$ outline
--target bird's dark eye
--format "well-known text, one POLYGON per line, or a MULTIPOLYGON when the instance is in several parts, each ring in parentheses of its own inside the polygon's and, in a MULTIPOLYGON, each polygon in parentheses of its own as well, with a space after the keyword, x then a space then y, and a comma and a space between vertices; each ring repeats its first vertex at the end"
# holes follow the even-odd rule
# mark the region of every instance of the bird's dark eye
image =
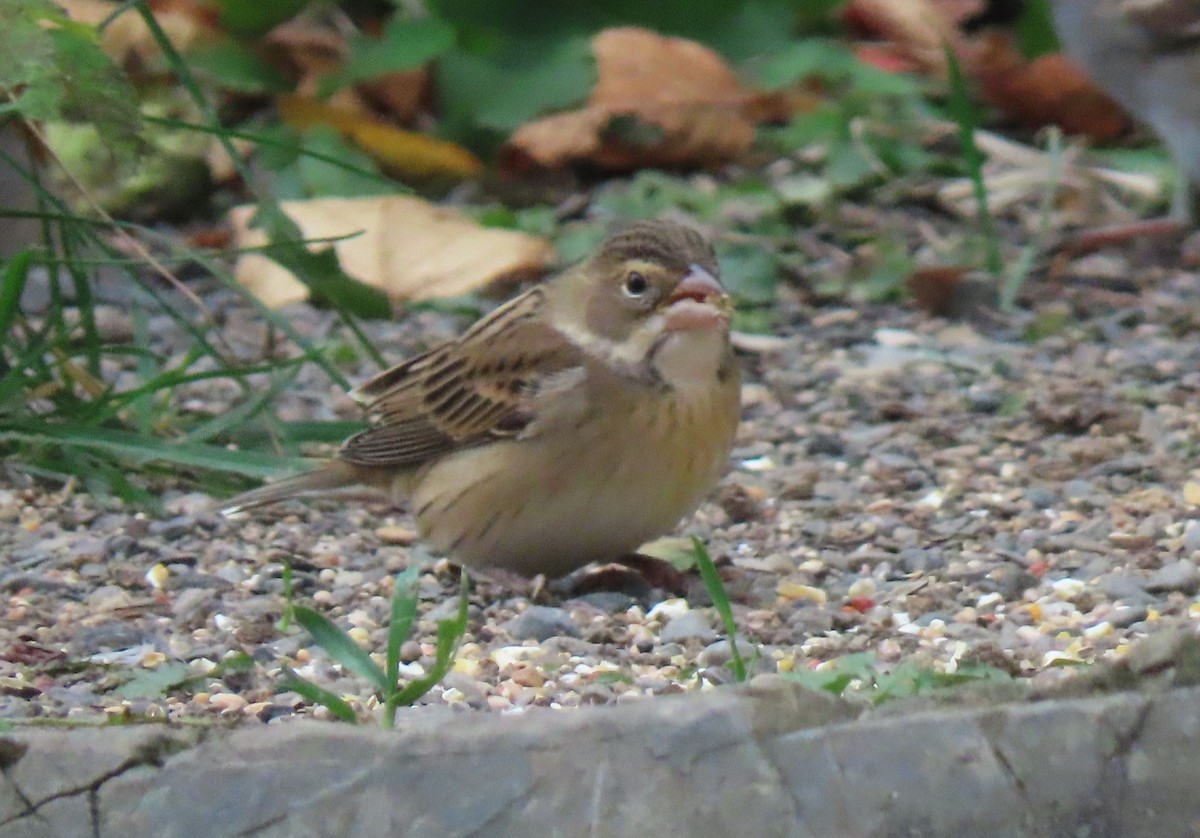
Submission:
POLYGON ((623 289, 626 295, 632 298, 641 298, 649 289, 649 282, 641 273, 634 271, 627 275, 624 282, 623 289))

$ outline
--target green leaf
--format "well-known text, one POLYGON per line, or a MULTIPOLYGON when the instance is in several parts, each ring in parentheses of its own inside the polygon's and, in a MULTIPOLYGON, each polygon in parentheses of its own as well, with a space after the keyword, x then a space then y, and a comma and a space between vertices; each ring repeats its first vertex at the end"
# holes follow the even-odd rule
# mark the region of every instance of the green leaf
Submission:
POLYGON ((1060 51, 1061 47, 1055 29, 1049 0, 1024 0, 1023 7, 1016 22, 1017 46, 1020 53, 1028 60, 1060 51))
POLYGON ((308 4, 308 0, 255 0, 251 2, 244 0, 217 0, 216 4, 219 10, 219 19, 223 28, 236 35, 254 37, 264 34, 277 25, 293 17, 308 4))
POLYGON ((847 76, 853 71, 858 60, 846 46, 828 40, 812 38, 796 42, 787 48, 760 61, 755 69, 755 74, 760 84, 769 89, 778 89, 788 87, 800 81, 814 76, 827 79, 837 79, 847 76))
POLYGON ((227 40, 190 51, 187 55, 187 61, 198 76, 205 77, 224 89, 247 93, 276 93, 291 90, 291 85, 285 75, 266 61, 250 47, 237 41, 227 40))
POLYGON ((113 691, 116 695, 127 698, 147 698, 161 696, 180 687, 189 681, 198 677, 187 664, 180 662, 161 663, 157 668, 140 670, 133 678, 113 691))
POLYGON ((357 716, 352 707, 339 696, 332 692, 315 684, 299 675, 289 668, 283 668, 284 677, 280 685, 280 691, 292 691, 297 693, 313 704, 326 707, 337 719, 354 724, 358 721, 357 716))
POLYGON ((299 624, 306 629, 320 647, 335 660, 342 664, 345 668, 373 684, 377 689, 386 695, 395 686, 389 684, 385 674, 364 650, 330 620, 314 610, 305 606, 294 607, 294 617, 299 624))
POLYGON ((419 569, 413 565, 395 578, 395 591, 392 599, 391 618, 388 630, 388 643, 385 673, 392 690, 396 688, 400 658, 400 649, 409 634, 416 616, 418 603, 417 586, 419 575, 419 569))
POLYGON ((451 49, 455 42, 455 30, 448 24, 434 17, 408 21, 397 16, 390 20, 379 37, 357 36, 349 40, 349 58, 340 72, 326 83, 332 89, 379 77, 386 74, 416 69, 451 49))
POLYGON ((129 150, 136 146, 139 129, 138 101, 127 78, 101 48, 95 28, 72 22, 55 5, 41 0, 0 0, 0 57, 0 90, 18 92, 12 108, 29 119, 46 122, 62 121, 85 122, 93 125, 111 150, 129 150))
POLYGON ((441 101, 451 125, 475 125, 506 133, 540 115, 575 105, 583 101, 595 84, 596 72, 589 37, 573 37, 558 41, 534 42, 527 40, 511 40, 502 54, 476 54, 460 48, 447 53, 439 60, 437 79, 441 101))

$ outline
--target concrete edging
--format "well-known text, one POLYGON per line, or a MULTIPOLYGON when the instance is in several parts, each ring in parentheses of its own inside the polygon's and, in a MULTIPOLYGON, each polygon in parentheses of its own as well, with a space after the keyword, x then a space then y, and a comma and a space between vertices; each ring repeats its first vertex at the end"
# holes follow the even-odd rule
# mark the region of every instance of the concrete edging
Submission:
POLYGON ((844 703, 772 677, 743 688, 571 712, 537 711, 514 717, 438 714, 392 734, 365 727, 305 723, 234 729, 159 727, 19 731, 0 741, 0 836, 191 837, 209 836, 704 836, 868 836, 874 835, 1149 836, 1195 835, 1200 821, 1200 687, 1186 687, 1151 695, 1135 692, 964 709, 938 709, 854 718, 844 703))

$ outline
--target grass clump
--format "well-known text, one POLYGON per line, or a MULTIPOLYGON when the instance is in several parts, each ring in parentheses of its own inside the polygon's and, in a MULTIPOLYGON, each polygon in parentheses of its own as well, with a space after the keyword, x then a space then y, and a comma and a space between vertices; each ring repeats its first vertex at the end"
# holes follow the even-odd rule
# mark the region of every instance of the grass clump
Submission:
POLYGON ((954 672, 939 671, 914 661, 904 661, 891 668, 882 668, 871 653, 859 653, 842 656, 826 662, 815 669, 801 669, 786 673, 784 677, 801 683, 810 688, 825 691, 834 695, 868 702, 875 706, 891 700, 939 693, 964 685, 988 682, 1012 682, 1012 676, 1000 669, 983 663, 960 663, 954 672))
MULTIPOLYGON (((417 611, 417 568, 411 568, 398 576, 392 601, 385 664, 381 668, 364 649, 326 617, 306 606, 294 606, 291 610, 295 620, 310 634, 317 645, 349 671, 372 683, 384 707, 381 723, 384 728, 393 728, 397 708, 415 703, 446 676, 452 667, 467 625, 469 579, 464 571, 461 577, 458 611, 454 618, 439 621, 437 629, 435 663, 427 674, 399 686, 400 648, 410 633, 417 611)), ((358 719, 354 709, 341 697, 287 669, 282 688, 294 691, 314 703, 325 707, 339 720, 355 723, 358 719)))

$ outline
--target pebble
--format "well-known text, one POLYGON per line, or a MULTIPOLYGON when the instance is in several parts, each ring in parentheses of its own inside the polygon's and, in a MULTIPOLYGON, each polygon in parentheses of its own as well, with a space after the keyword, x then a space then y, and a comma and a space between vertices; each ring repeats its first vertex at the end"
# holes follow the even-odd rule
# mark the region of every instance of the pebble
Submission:
POLYGON ((600 591, 586 594, 580 597, 579 600, 588 604, 602 612, 613 614, 622 613, 635 605, 637 601, 633 597, 618 591, 600 591))
POLYGON ((654 605, 645 615, 647 620, 670 621, 689 612, 690 606, 687 600, 683 598, 671 598, 654 605))
POLYGON ((831 434, 817 434, 810 437, 806 444, 807 453, 811 456, 830 456, 834 457, 841 456, 845 451, 845 445, 839 436, 831 434))
POLYGON ((394 545, 406 546, 411 544, 418 540, 419 536, 416 530, 406 527, 395 525, 385 525, 375 529, 375 534, 383 543, 394 545))
POLYGON ((1138 575, 1122 572, 1105 573, 1095 578, 1092 583, 1093 586, 1111 600, 1125 600, 1140 601, 1149 599, 1146 587, 1146 581, 1138 575))
POLYGON ((701 612, 693 610, 671 619, 659 633, 660 640, 665 643, 681 643, 692 639, 696 639, 704 643, 711 642, 716 636, 709 619, 701 612))
POLYGON ((1120 602, 1108 613, 1108 622, 1119 628, 1125 628, 1145 620, 1148 615, 1148 607, 1143 604, 1131 604, 1120 602))
POLYGON ((1165 565, 1151 575, 1145 585, 1147 591, 1154 593, 1162 593, 1172 591, 1178 591, 1188 594, 1194 594, 1200 587, 1200 571, 1195 563, 1189 560, 1179 560, 1165 565))
MULTIPOLYGON (((1189 341, 1180 341, 1173 295, 1200 290, 1197 278, 1178 273, 1147 283, 1129 321, 1079 310, 1075 325, 1031 345, 1012 341, 1009 325, 981 324, 967 341, 944 343, 944 328, 906 309, 868 305, 835 313, 780 300, 784 346, 747 367, 747 405, 729 478, 684 525, 732 563, 723 567, 746 659, 761 642, 760 666, 782 669, 865 650, 892 664, 915 658, 945 667, 987 643, 1002 649, 1025 676, 1051 665, 1050 679, 1075 674, 1063 661, 1091 661, 1134 643, 1138 634, 1200 619, 1200 470, 1177 453, 1195 447, 1199 379, 1189 341), (1119 388, 1147 383, 1131 402, 1119 388), (795 329, 815 317, 822 325, 795 329)), ((421 547, 412 519, 394 510, 356 504, 300 503, 231 525, 212 514, 213 498, 157 486, 166 515, 26 482, 20 475, 0 490, 0 556, 7 558, 0 650, 35 645, 82 662, 84 669, 46 673, 47 687, 0 697, 0 715, 176 714, 163 700, 124 705, 106 684, 112 670, 170 658, 210 669, 233 647, 251 654, 253 669, 209 677, 181 714, 223 713, 221 693, 252 699, 237 714, 323 716, 298 695, 256 701, 273 693, 281 664, 297 667, 327 689, 346 695, 364 715, 375 711, 371 685, 336 666, 297 625, 278 635, 283 603, 279 568, 287 561, 294 568, 294 596, 350 629, 374 656, 382 655, 391 589, 379 581, 413 564, 421 566, 422 617, 401 649, 406 678, 432 667, 436 621, 457 613, 456 574, 421 547)), ((729 644, 705 599, 666 599, 647 613, 625 592, 593 592, 562 604, 553 589, 532 609, 519 588, 500 585, 494 598, 473 592, 468 635, 443 688, 429 693, 426 703, 505 712, 642 700, 647 694, 712 688, 728 664, 729 644), (696 667, 717 670, 712 678, 693 678, 696 667)), ((354 414, 316 370, 305 369, 277 407, 289 420, 347 418, 354 414)), ((397 323, 370 323, 371 334, 400 355, 454 335, 462 323, 426 310, 397 323)), ((227 410, 232 402, 223 382, 206 382, 179 392, 182 409, 227 410)), ((296 305, 290 313, 303 333, 324 340, 343 336, 327 312, 296 305)), ((169 319, 150 331, 163 357, 187 357, 169 319)), ((231 322, 258 323, 224 298, 231 322)))
MULTIPOLYGON (((720 666, 725 665, 732 659, 732 647, 728 639, 721 639, 706 646, 697 657, 697 663, 703 666, 720 666)), ((752 659, 756 650, 754 644, 744 638, 738 637, 737 642, 737 647, 744 660, 752 659)))
POLYGON ((776 587, 776 592, 785 599, 810 601, 819 605, 824 604, 828 601, 828 595, 824 589, 799 583, 789 580, 781 580, 776 587))
POLYGON ((160 537, 166 541, 172 541, 177 540, 194 531, 196 524, 194 517, 190 515, 182 515, 163 521, 152 521, 149 525, 148 530, 149 534, 160 537))
POLYGON ((532 605, 515 617, 503 623, 500 627, 516 640, 534 640, 540 642, 556 636, 579 637, 579 629, 576 623, 564 609, 546 606, 532 605))

